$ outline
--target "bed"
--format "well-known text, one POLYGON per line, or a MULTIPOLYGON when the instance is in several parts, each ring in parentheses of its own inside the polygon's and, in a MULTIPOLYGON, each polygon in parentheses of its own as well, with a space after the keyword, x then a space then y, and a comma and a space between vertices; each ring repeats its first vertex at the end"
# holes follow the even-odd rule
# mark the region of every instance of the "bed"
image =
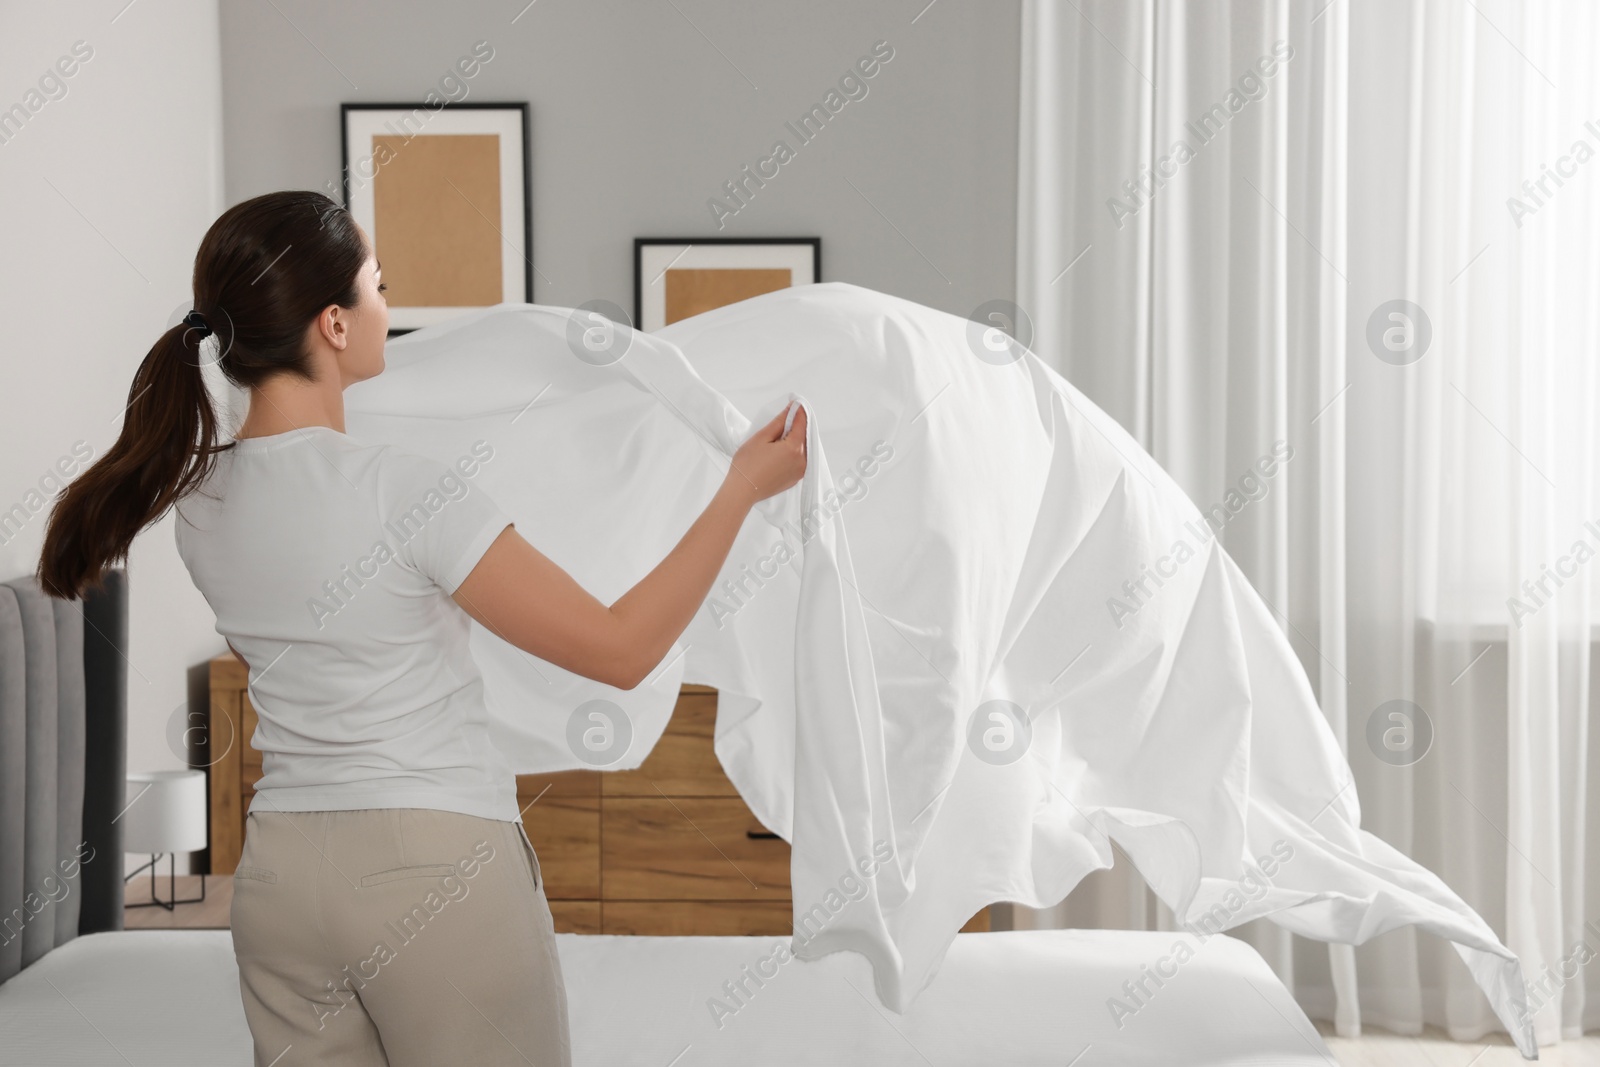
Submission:
MULTIPOLYGON (((872 1064, 876 1067, 983 1064, 1268 1065, 1283 1067, 1334 1063, 1320 1037, 1260 957, 1243 942, 1219 934, 1159 985, 1144 981, 1151 994, 1133 1013, 1114 1017, 1106 1005, 1113 996, 1131 1004, 1122 986, 1170 955, 1177 934, 1062 930, 959 935, 937 980, 903 1017, 877 1004, 867 961, 852 953, 767 966, 776 973, 758 986, 747 975, 782 942, 776 938, 556 935, 567 982, 574 1067, 654 1067, 704 1065, 872 1064), (723 985, 741 980, 749 992, 736 1002, 723 985)), ((247 1067, 252 1061, 229 934, 223 930, 111 931, 85 936, 60 947, 0 989, 0 1064, 32 1066, 126 1062, 174 1067, 247 1067)))
MULTIPOLYGON (((1335 1062, 1314 1028, 1259 955, 1244 942, 1219 934, 1056 930, 960 934, 932 983, 903 1015, 884 1008, 874 993, 872 970, 864 956, 842 951, 811 962, 783 956, 783 937, 665 937, 558 934, 568 992, 574 1065, 598 1067, 736 1064, 951 1064, 1299 1065, 1335 1062)), ((118 814, 124 767, 126 594, 119 575, 81 605, 48 601, 27 579, 7 584, 0 602, 0 915, 28 914, 6 933, 3 960, 11 967, 0 986, 0 1065, 164 1064, 215 1067, 253 1062, 227 930, 124 931, 118 814), (96 852, 65 882, 71 890, 45 905, 39 887, 86 840, 96 852)))

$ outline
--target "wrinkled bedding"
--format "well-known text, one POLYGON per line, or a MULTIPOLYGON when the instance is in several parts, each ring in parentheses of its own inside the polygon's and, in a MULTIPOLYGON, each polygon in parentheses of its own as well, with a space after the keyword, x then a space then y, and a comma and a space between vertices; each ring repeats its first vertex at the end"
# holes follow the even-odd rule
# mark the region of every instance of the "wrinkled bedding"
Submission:
POLYGON ((779 291, 685 320, 652 335, 606 329, 585 313, 536 305, 502 304, 391 341, 386 374, 348 390, 348 433, 451 461, 486 441, 494 452, 472 480, 513 517, 521 533, 606 603, 658 564, 712 496, 740 442, 795 397, 807 406, 809 466, 801 485, 757 506, 695 621, 647 682, 627 693, 575 676, 474 628, 498 743, 519 774, 597 766, 576 728, 595 699, 614 705, 625 745, 606 767, 636 768, 660 736, 684 681, 719 689, 716 754, 761 822, 791 843, 796 955, 804 959, 846 949, 868 957, 882 1003, 901 1011, 932 981, 959 926, 988 903, 1056 904, 1089 872, 1112 865, 1115 841, 1186 928, 1211 933, 1262 916, 1313 939, 1357 943, 1404 924, 1450 939, 1524 1055, 1536 1055, 1519 963, 1483 920, 1435 876, 1364 830, 1347 763, 1277 622, 1173 480, 1114 422, 1030 352, 957 316, 835 282, 779 291), (872 892, 858 900, 840 889, 869 874, 872 892))

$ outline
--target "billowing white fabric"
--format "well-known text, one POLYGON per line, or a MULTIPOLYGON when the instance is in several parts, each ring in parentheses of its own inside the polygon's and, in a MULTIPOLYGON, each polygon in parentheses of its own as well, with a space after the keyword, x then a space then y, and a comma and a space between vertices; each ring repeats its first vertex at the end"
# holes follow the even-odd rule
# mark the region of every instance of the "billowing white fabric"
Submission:
POLYGON ((1089 872, 1112 865, 1114 840, 1184 925, 1223 929, 1262 915, 1309 937, 1355 943, 1410 923, 1451 940, 1526 1056, 1533 1053, 1519 964, 1482 919, 1433 875, 1361 829, 1348 767, 1278 626, 1183 492, 1119 426, 1033 355, 957 317, 845 284, 784 290, 683 321, 655 335, 629 334, 626 354, 604 367, 570 338, 572 311, 504 304, 405 336, 389 345, 389 371, 348 392, 348 432, 449 460, 482 438, 497 450, 478 480, 527 538, 608 603, 656 565, 709 499, 740 441, 797 394, 809 410, 809 466, 801 486, 761 505, 746 524, 711 597, 651 681, 626 694, 569 674, 478 631, 474 638, 500 743, 520 773, 585 767, 567 733, 579 704, 603 696, 627 711, 633 746, 615 768, 636 767, 659 736, 683 680, 720 690, 716 750, 730 777, 761 821, 793 844, 792 883, 802 959, 846 948, 868 956, 883 1003, 900 1010, 932 980, 959 925, 987 903, 1055 904, 1089 872), (996 700, 1025 709, 1022 757, 1002 764, 986 744, 996 700), (866 898, 845 905, 837 888, 881 843, 893 852, 866 898))

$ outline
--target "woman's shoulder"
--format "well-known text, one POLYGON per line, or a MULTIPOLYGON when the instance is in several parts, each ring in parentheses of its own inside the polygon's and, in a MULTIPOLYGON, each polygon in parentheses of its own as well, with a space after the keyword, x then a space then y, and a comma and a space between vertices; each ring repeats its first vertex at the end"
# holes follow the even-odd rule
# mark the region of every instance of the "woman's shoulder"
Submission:
POLYGON ((455 478, 472 479, 494 456, 494 449, 487 441, 479 440, 455 450, 458 454, 447 460, 391 444, 372 445, 374 459, 387 479, 413 485, 432 485, 455 478))

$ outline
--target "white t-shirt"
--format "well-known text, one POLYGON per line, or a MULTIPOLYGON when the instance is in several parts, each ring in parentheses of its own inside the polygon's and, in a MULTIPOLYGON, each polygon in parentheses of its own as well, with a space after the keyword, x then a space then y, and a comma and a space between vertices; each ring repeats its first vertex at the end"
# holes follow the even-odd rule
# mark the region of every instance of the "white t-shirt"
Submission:
POLYGON ((451 466, 386 446, 365 445, 331 428, 314 427, 234 442, 201 488, 180 502, 175 532, 179 553, 217 617, 216 629, 249 664, 251 700, 259 720, 251 743, 261 752, 263 772, 249 810, 291 811, 405 807, 433 808, 507 821, 518 819, 514 774, 489 738, 482 679, 468 649, 470 620, 451 595, 510 521, 472 480, 494 452, 481 440, 451 466))

